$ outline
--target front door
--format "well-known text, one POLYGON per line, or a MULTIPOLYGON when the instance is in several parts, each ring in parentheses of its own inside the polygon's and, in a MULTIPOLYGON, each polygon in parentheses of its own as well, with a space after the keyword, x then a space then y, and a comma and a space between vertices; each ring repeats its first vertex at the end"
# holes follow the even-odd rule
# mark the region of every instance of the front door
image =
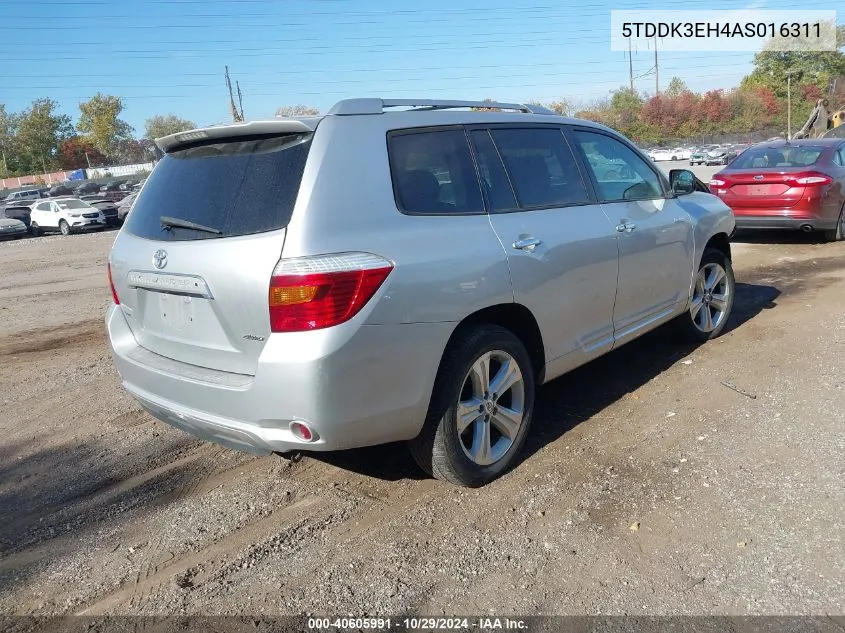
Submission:
POLYGON ((688 300, 694 255, 694 229, 692 219, 668 192, 668 186, 652 164, 642 158, 622 141, 600 131, 576 128, 571 133, 574 144, 581 153, 591 173, 597 194, 619 237, 619 275, 613 319, 617 344, 621 343, 666 320, 685 306, 688 300))
POLYGON ((39 202, 31 208, 30 221, 35 223, 42 228, 57 228, 59 216, 56 205, 52 201, 39 202))
POLYGON ((527 307, 536 319, 543 337, 549 379, 607 351, 613 344, 613 311, 617 274, 617 236, 610 220, 593 197, 560 125, 536 127, 496 127, 470 130, 490 214, 490 221, 508 256, 515 301, 527 307))

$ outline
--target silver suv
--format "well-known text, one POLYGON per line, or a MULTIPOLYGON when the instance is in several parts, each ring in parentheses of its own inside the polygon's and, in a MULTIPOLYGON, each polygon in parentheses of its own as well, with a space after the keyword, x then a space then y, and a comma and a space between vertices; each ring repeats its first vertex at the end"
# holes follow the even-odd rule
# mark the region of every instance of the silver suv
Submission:
POLYGON ((126 389, 156 418, 213 442, 252 452, 325 451, 407 440, 418 464, 436 477, 476 487, 496 478, 512 464, 528 432, 538 386, 669 321, 694 341, 705 341, 719 334, 727 322, 735 292, 728 240, 734 229, 733 213, 687 170, 665 176, 635 145, 608 128, 586 121, 563 118, 533 106, 494 103, 356 99, 339 102, 326 116, 254 122, 182 132, 157 140, 165 155, 147 181, 114 244, 108 267, 114 302, 106 317, 114 358, 126 389))

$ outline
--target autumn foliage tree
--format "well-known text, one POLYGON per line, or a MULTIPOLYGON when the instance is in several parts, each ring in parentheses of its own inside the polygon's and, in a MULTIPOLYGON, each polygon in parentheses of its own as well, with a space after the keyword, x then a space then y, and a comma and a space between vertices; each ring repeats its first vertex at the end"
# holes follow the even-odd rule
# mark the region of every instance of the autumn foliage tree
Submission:
POLYGON ((74 136, 59 143, 58 152, 58 159, 61 169, 68 170, 83 169, 89 166, 97 166, 102 165, 106 158, 95 146, 92 141, 84 137, 78 136, 74 136))

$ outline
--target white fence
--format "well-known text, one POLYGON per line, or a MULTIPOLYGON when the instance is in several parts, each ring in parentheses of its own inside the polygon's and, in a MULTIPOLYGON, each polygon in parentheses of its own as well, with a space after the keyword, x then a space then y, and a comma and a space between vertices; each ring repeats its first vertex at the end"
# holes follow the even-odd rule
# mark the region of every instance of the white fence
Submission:
POLYGON ((147 163, 89 169, 85 169, 87 179, 97 179, 107 177, 115 177, 130 176, 142 171, 151 171, 155 165, 154 161, 147 163))

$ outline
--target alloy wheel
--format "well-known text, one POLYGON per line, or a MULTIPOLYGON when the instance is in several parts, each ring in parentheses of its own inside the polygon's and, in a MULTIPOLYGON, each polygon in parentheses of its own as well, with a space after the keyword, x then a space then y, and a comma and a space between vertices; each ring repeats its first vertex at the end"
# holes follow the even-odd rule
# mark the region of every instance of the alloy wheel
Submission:
POLYGON ((503 458, 517 438, 523 422, 525 407, 525 386, 522 373, 516 360, 509 353, 499 350, 494 350, 481 355, 472 365, 463 383, 457 409, 457 429, 459 441, 466 456, 477 465, 486 466, 494 463, 503 458))
POLYGON ((697 275, 690 310, 692 320, 697 329, 704 333, 709 333, 718 328, 726 317, 729 305, 731 289, 726 271, 722 266, 716 263, 709 263, 701 267, 697 275))

